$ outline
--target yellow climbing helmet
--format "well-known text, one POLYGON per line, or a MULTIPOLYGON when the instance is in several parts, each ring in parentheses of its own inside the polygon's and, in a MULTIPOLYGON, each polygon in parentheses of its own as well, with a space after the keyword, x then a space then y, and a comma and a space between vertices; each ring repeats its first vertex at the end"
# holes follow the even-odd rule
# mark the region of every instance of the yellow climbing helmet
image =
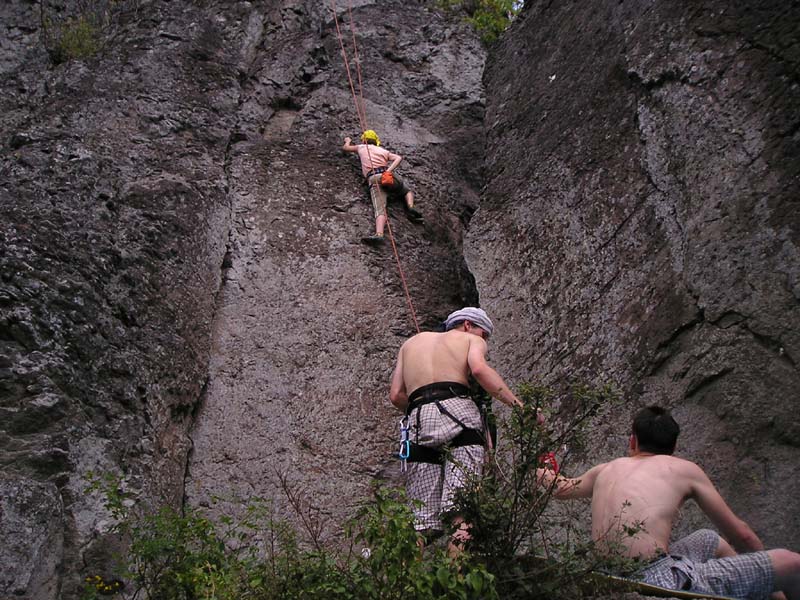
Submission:
POLYGON ((372 140, 376 146, 380 146, 380 140, 376 132, 370 129, 363 132, 361 139, 362 142, 367 143, 372 140))

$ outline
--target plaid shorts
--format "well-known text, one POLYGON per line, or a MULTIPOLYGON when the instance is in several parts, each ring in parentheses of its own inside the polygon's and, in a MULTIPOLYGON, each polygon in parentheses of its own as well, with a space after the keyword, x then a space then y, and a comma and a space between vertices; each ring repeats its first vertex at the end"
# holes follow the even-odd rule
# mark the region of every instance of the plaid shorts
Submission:
MULTIPOLYGON (((483 461, 484 451, 483 446, 465 446, 452 449, 443 465, 417 462, 409 464, 406 487, 408 498, 422 502, 422 506, 414 506, 416 530, 443 529, 441 514, 452 509, 455 491, 464 486, 469 478, 478 475, 483 461)), ((409 417, 411 440, 423 446, 438 448, 455 438, 463 429, 454 419, 440 411, 440 407, 469 428, 482 430, 481 415, 473 400, 467 397, 455 397, 434 403, 426 404, 412 411, 409 417)))
POLYGON ((750 600, 761 600, 769 597, 774 585, 774 571, 771 560, 766 552, 752 552, 724 558, 714 558, 720 539, 716 532, 703 528, 670 545, 669 554, 638 573, 636 578, 648 583, 671 589, 719 595, 750 600))

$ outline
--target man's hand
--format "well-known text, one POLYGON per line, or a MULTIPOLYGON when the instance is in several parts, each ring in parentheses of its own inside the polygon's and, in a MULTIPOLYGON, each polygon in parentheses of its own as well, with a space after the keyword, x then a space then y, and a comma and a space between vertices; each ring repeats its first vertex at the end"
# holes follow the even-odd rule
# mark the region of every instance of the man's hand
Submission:
POLYGON ((343 151, 355 153, 358 149, 359 148, 351 143, 351 138, 349 137, 345 137, 344 142, 342 147, 343 151))

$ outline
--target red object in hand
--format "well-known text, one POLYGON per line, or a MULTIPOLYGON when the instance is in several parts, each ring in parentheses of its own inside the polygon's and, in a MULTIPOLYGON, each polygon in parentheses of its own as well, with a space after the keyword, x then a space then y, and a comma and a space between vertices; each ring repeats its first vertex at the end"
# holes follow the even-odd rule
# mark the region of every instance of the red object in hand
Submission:
POLYGON ((559 466, 556 459, 554 452, 546 452, 539 456, 539 460, 540 464, 551 469, 555 474, 559 474, 559 466))

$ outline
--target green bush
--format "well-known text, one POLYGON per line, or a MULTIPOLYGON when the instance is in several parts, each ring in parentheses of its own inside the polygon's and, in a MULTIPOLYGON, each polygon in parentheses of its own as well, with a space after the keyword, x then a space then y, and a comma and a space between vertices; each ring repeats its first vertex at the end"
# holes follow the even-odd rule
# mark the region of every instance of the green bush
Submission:
POLYGON ((587 514, 586 507, 560 503, 550 503, 552 489, 537 484, 537 470, 547 453, 568 448, 568 452, 561 451, 561 468, 569 465, 570 457, 583 454, 594 418, 618 405, 618 398, 611 387, 595 388, 576 386, 568 394, 557 395, 548 387, 524 384, 518 392, 525 406, 499 427, 503 441, 501 451, 493 454, 482 476, 473 481, 457 494, 454 510, 470 524, 471 538, 467 550, 495 576, 497 593, 504 599, 540 597, 551 599, 581 597, 590 571, 600 568, 619 568, 628 565, 624 559, 609 559, 594 552, 594 546, 583 527, 585 521, 569 513, 577 508, 587 514), (538 411, 546 412, 553 406, 559 406, 559 414, 549 416, 543 424, 539 424, 538 411))
POLYGON ((541 597, 555 600, 583 596, 587 572, 610 562, 596 555, 591 542, 569 514, 548 509, 551 490, 537 485, 536 474, 543 453, 569 445, 570 454, 581 451, 594 416, 615 406, 615 396, 611 389, 575 388, 570 394, 558 396, 543 386, 523 386, 518 393, 526 405, 499 428, 503 437, 500 452, 492 453, 486 474, 472 481, 456 496, 456 510, 470 525, 471 541, 457 558, 449 557, 445 547, 428 547, 423 555, 408 501, 400 490, 377 488, 344 529, 344 534, 335 545, 324 543, 312 508, 303 504, 304 495, 292 490, 284 477, 280 480, 291 506, 299 515, 305 538, 285 521, 275 519, 270 506, 258 500, 250 501, 238 517, 222 516, 213 521, 200 509, 187 508, 182 514, 166 507, 151 514, 136 514, 136 507, 115 476, 90 477, 89 492, 103 491, 106 506, 118 523, 116 530, 128 543, 128 554, 119 561, 124 566, 111 582, 90 571, 86 574, 85 599, 124 591, 127 597, 166 600, 406 600, 485 600, 541 597), (536 409, 558 405, 559 415, 539 424, 536 409))
POLYGON ((518 0, 438 0, 438 4, 441 9, 451 12, 456 10, 460 10, 466 13, 465 20, 473 26, 485 43, 490 43, 496 40, 512 22, 522 8, 522 2, 518 0))
MULTIPOLYGON (((126 566, 116 575, 125 582, 124 591, 132 597, 165 600, 213 599, 218 600, 344 600, 441 599, 464 600, 494 599, 493 576, 466 556, 452 561, 443 549, 421 555, 410 509, 402 493, 378 488, 347 528, 349 548, 302 548, 297 539, 297 533, 285 523, 272 519, 269 508, 257 501, 251 502, 241 518, 222 517, 214 522, 197 509, 188 509, 183 515, 165 507, 154 514, 135 517, 125 512, 126 501, 115 478, 91 479, 90 490, 105 489, 107 507, 119 521, 117 532, 129 540, 129 552, 121 562, 126 566)), ((84 600, 123 591, 122 586, 89 572, 85 579, 84 600)))
POLYGON ((52 0, 40 0, 41 40, 53 64, 59 64, 72 60, 86 59, 98 54, 110 40, 122 21, 135 18, 138 14, 143 0, 75 0, 66 7, 62 3, 52 0))
MULTIPOLYGON (((51 59, 56 65, 70 60, 89 58, 97 52, 100 46, 99 31, 86 17, 81 16, 75 19, 70 19, 59 25, 53 36, 50 52, 51 59)), ((50 25, 51 32, 55 28, 51 23, 50 25)))

